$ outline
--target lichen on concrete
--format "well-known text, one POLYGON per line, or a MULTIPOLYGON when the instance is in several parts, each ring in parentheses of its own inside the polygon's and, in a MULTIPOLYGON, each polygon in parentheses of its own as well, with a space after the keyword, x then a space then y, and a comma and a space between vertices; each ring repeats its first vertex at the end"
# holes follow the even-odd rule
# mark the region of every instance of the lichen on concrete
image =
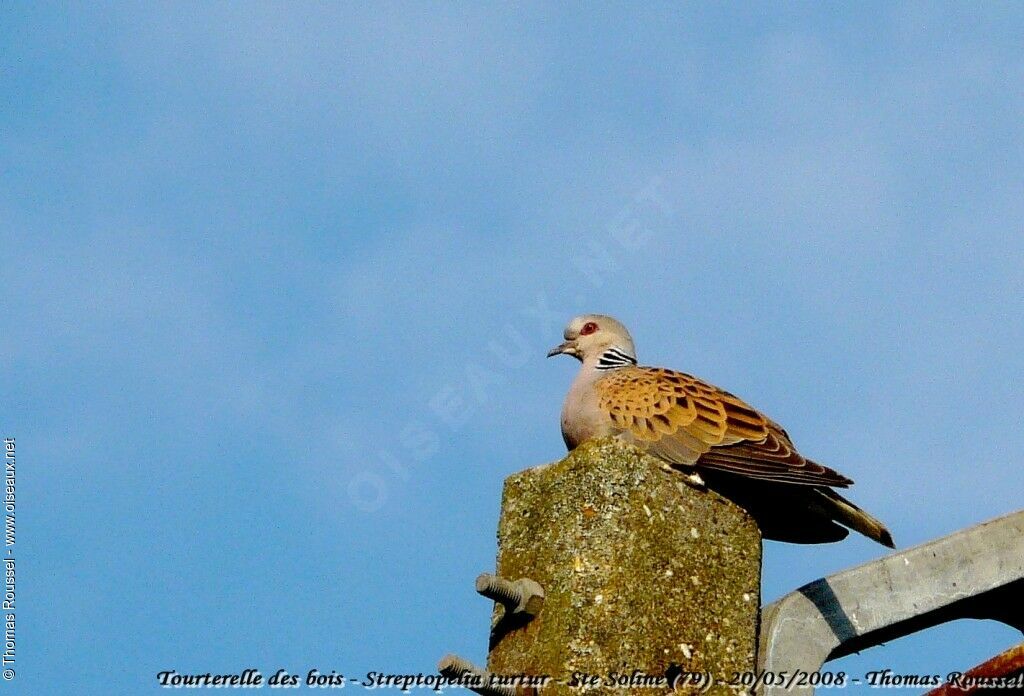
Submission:
MULTIPOLYGON (((545 587, 546 599, 540 615, 523 626, 500 622, 503 610, 496 607, 489 669, 500 674, 550 674, 555 680, 542 694, 579 693, 566 685, 575 671, 600 676, 602 686, 586 693, 660 693, 654 688, 606 688, 609 672, 663 675, 674 665, 687 671, 710 672, 723 683, 734 673, 754 669, 759 596, 761 539, 758 527, 745 511, 716 493, 691 485, 680 472, 666 470, 661 462, 628 445, 611 439, 583 444, 560 462, 520 472, 506 479, 498 537, 498 573, 507 578, 531 577, 545 587)), ((735 693, 720 682, 709 693, 735 693)))

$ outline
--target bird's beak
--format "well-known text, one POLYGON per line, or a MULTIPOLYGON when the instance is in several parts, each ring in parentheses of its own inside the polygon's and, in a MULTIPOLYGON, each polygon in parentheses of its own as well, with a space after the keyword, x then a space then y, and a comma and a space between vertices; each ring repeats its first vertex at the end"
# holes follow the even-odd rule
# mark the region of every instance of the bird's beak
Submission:
POLYGON ((561 354, 578 355, 574 341, 566 341, 561 344, 553 348, 546 354, 548 358, 561 354))

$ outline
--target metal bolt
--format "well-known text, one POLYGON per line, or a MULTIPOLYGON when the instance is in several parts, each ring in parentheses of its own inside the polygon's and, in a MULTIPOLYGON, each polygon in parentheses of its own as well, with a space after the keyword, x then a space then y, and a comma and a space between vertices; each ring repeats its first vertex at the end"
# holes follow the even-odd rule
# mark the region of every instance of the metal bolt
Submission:
POLYGON ((528 578, 522 578, 514 582, 493 574, 483 573, 476 580, 476 591, 480 594, 504 605, 507 612, 514 614, 521 613, 534 616, 540 612, 544 601, 544 591, 540 584, 528 578))
POLYGON ((473 686, 469 684, 464 684, 468 689, 482 696, 517 696, 517 688, 509 686, 491 686, 491 673, 477 667, 468 661, 455 655, 446 655, 438 664, 438 670, 441 675, 453 679, 468 676, 481 686, 473 686))

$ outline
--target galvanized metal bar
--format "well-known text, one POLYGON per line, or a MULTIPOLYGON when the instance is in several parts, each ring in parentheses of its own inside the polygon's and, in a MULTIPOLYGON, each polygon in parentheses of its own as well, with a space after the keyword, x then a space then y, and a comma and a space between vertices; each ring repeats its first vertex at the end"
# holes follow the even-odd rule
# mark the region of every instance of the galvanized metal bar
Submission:
MULTIPOLYGON (((1024 588, 1024 514, 1023 510, 813 582, 765 607, 762 612, 758 660, 759 671, 771 673, 802 671, 812 673, 819 671, 825 662, 939 624, 962 618, 995 619, 1024 631, 1024 614, 1019 597, 1024 588)), ((760 688, 762 696, 814 693, 812 687, 796 689, 773 684, 760 688)))

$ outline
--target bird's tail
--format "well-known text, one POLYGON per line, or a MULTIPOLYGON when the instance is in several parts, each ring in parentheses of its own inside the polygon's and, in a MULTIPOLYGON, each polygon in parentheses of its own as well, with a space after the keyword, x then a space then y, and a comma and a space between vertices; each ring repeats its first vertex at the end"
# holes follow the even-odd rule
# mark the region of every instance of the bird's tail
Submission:
POLYGON ((815 490, 822 496, 823 506, 832 519, 890 548, 896 548, 890 532, 883 523, 831 489, 822 487, 815 490))

